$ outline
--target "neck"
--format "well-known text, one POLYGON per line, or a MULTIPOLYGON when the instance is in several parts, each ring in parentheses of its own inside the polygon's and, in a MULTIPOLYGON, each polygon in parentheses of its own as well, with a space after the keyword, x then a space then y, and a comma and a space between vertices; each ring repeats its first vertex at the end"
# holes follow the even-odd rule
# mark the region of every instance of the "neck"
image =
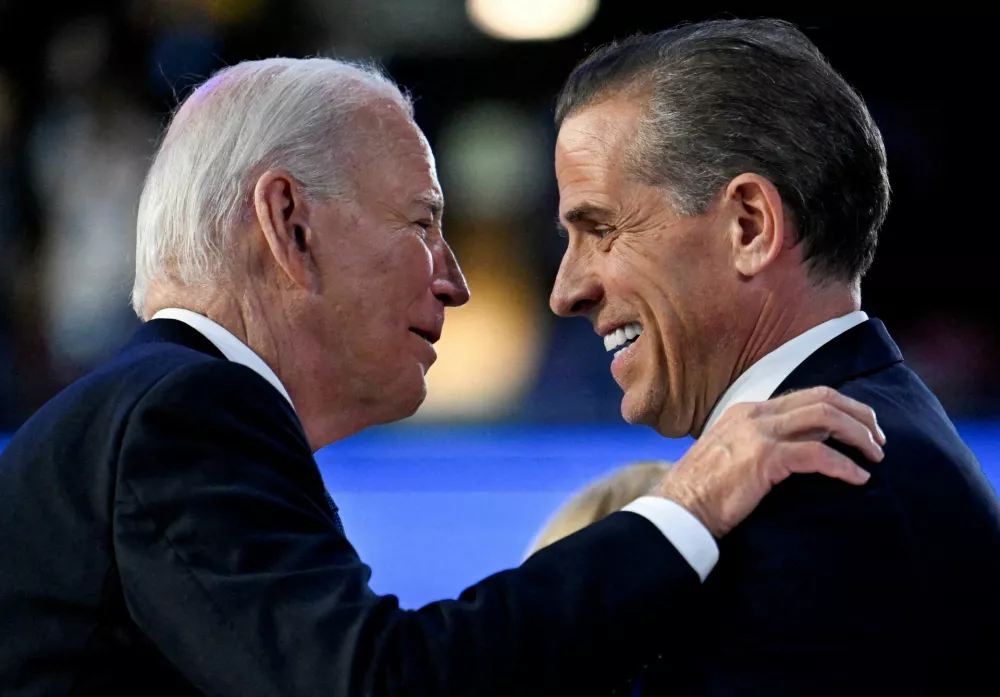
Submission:
POLYGON ((313 348, 312 334, 307 323, 297 321, 298 314, 294 308, 284 307, 278 312, 268 312, 269 305, 257 293, 243 291, 225 293, 172 288, 150 291, 146 316, 151 317, 158 310, 170 307, 185 309, 205 316, 223 327, 258 355, 273 371, 288 392, 313 452, 380 422, 341 390, 350 382, 328 375, 336 362, 330 359, 328 351, 313 348))
POLYGON ((825 322, 860 309, 860 289, 856 286, 832 285, 803 288, 794 292, 768 293, 759 305, 758 312, 750 317, 748 323, 741 331, 742 339, 734 344, 729 358, 722 364, 731 366, 729 372, 718 376, 716 384, 704 405, 696 422, 699 426, 691 432, 695 437, 699 437, 711 410, 722 395, 745 371, 766 355, 805 332, 825 322))
POLYGON ((811 289, 811 292, 795 295, 802 300, 788 302, 787 298, 770 295, 763 302, 734 363, 729 379, 729 385, 751 366, 765 356, 789 341, 818 325, 860 309, 860 293, 851 287, 840 285, 811 289))

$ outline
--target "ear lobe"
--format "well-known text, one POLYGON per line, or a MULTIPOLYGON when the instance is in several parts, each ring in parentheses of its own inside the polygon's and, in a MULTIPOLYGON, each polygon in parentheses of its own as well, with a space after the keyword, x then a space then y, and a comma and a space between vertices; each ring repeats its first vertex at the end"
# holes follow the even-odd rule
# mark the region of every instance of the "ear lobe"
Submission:
POLYGON ((286 276, 294 285, 304 289, 311 289, 317 280, 316 267, 310 251, 309 208, 296 180, 286 172, 277 170, 267 172, 259 178, 254 190, 254 204, 256 219, 261 231, 265 244, 261 252, 264 257, 270 256, 282 275, 286 276))
POLYGON ((782 202, 775 186, 767 179, 755 174, 742 174, 732 180, 726 190, 726 198, 734 217, 734 266, 741 275, 749 278, 761 274, 777 257, 784 246, 786 230, 782 202))

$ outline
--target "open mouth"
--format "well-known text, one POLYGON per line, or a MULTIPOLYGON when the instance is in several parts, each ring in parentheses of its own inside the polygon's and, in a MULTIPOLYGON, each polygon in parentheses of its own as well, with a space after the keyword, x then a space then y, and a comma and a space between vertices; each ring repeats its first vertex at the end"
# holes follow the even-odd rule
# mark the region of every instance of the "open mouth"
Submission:
POLYGON ((604 336, 604 343, 607 352, 614 352, 615 356, 630 347, 642 334, 642 326, 637 322, 632 322, 611 332, 604 336))

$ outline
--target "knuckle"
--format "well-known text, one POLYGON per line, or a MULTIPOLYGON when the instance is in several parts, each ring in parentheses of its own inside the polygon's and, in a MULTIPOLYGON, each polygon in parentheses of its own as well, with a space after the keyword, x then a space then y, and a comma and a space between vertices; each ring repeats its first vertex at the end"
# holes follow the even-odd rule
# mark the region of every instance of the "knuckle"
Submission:
POLYGON ((829 453, 828 447, 819 441, 813 441, 806 444, 806 446, 803 450, 804 456, 811 461, 825 458, 829 453))
POLYGON ((773 397, 769 401, 773 404, 780 405, 788 402, 796 397, 802 390, 788 390, 773 397))
POLYGON ((830 402, 837 398, 839 394, 833 389, 827 386, 819 386, 814 388, 816 397, 823 402, 830 402))
POLYGON ((818 409, 817 409, 819 418, 827 422, 832 420, 838 412, 831 404, 825 402, 817 405, 818 409))
POLYGON ((823 403, 823 418, 828 421, 832 421, 844 415, 843 412, 833 405, 828 403, 823 403))
POLYGON ((739 437, 749 442, 755 447, 761 444, 762 434, 759 421, 753 420, 747 420, 740 423, 739 433, 739 437))
POLYGON ((825 469, 829 466, 831 453, 828 448, 818 441, 813 441, 800 451, 801 455, 799 463, 798 470, 804 472, 812 472, 821 471, 825 469))

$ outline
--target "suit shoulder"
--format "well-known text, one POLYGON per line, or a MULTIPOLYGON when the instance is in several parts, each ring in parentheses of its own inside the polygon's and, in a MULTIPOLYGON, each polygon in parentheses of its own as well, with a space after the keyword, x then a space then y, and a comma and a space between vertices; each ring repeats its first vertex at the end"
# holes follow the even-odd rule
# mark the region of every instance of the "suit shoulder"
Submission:
POLYGON ((804 520, 819 516, 826 520, 839 520, 838 529, 847 534, 852 528, 861 536, 878 526, 895 528, 898 533, 909 535, 916 528, 933 528, 940 531, 929 537, 938 538, 948 529, 967 527, 973 521, 996 538, 1000 532, 1000 504, 976 457, 963 441, 941 404, 915 373, 902 363, 834 385, 839 391, 872 407, 880 426, 886 435, 885 458, 879 463, 868 462, 859 454, 840 447, 873 475, 865 487, 855 487, 817 475, 794 476, 777 487, 774 494, 760 506, 765 513, 775 514, 775 520, 804 520))
POLYGON ((850 380, 836 387, 839 391, 872 407, 879 424, 887 436, 887 461, 892 452, 903 453, 919 462, 946 461, 951 462, 976 463, 974 456, 964 443, 941 403, 916 374, 904 364, 897 364, 888 368, 850 380))
POLYGON ((61 390, 40 407, 16 432, 10 443, 31 442, 37 439, 65 441, 78 432, 83 436, 93 424, 102 424, 112 431, 116 430, 114 424, 121 424, 146 393, 167 376, 190 365, 222 362, 217 359, 182 346, 164 343, 129 345, 107 361, 61 390))
POLYGON ((298 428, 298 419, 288 402, 275 386, 249 367, 228 360, 195 361, 178 366, 164 375, 146 391, 135 407, 137 412, 149 410, 187 408, 203 415, 206 420, 237 418, 250 424, 280 420, 298 428))

